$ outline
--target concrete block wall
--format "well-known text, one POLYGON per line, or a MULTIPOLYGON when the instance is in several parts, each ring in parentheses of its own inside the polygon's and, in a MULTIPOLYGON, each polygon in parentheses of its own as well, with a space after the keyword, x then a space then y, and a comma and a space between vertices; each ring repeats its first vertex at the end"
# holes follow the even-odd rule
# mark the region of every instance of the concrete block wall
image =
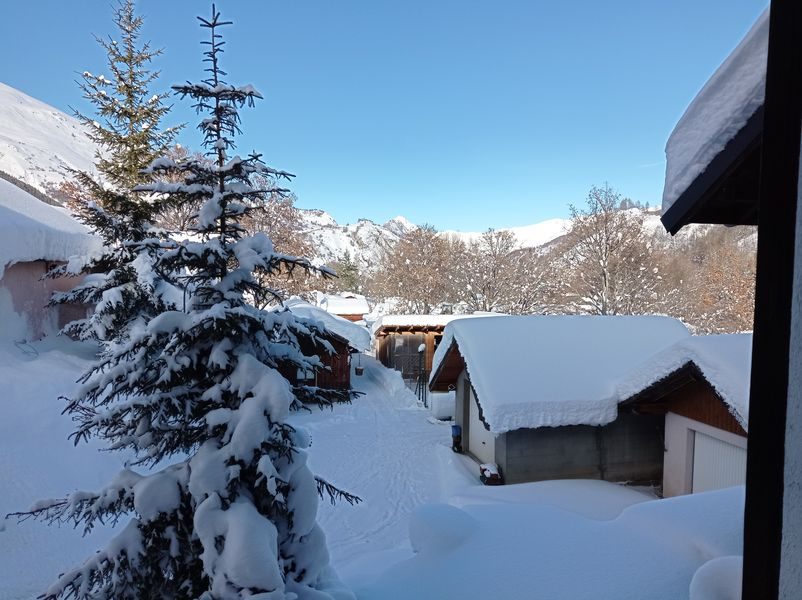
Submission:
POLYGON ((663 416, 621 414, 614 423, 601 427, 579 425, 548 428, 514 430, 498 437, 496 447, 496 458, 508 483, 515 483, 553 479, 584 478, 639 482, 658 481, 662 478, 663 455, 663 416))

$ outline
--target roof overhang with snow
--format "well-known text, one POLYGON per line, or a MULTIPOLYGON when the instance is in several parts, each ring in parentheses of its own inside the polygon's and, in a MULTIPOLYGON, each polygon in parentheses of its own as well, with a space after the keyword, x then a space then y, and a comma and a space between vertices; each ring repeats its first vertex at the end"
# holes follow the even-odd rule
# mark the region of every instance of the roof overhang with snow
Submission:
POLYGON ((7 266, 17 263, 43 260, 65 262, 75 256, 85 256, 101 249, 102 244, 99 238, 89 235, 87 228, 70 216, 67 211, 45 203, 5 179, 0 179, 0 279, 7 266))
POLYGON ((745 431, 748 431, 749 393, 751 366, 752 334, 724 334, 695 336, 680 341, 643 362, 618 382, 616 391, 621 403, 658 400, 694 381, 705 381, 745 431))
POLYGON ((343 292, 339 294, 327 294, 318 292, 317 297, 317 305, 330 313, 338 315, 363 315, 370 312, 370 309, 367 300, 363 295, 347 292, 343 292))
POLYGON ((552 427, 568 425, 604 425, 616 419, 618 412, 617 382, 646 356, 652 356, 691 335, 677 319, 651 316, 506 316, 497 318, 455 320, 445 328, 443 339, 433 359, 430 389, 436 392, 454 384, 464 368, 467 372, 485 420, 492 432, 501 433, 522 428, 552 427))
POLYGON ((768 9, 756 22, 738 46, 717 70, 690 104, 670 136, 666 146, 666 169, 662 221, 666 229, 673 234, 689 223, 704 223, 734 225, 757 225, 758 200, 768 40, 768 9))
POLYGON ((375 338, 391 333, 412 332, 442 332, 451 321, 493 316, 506 316, 495 313, 475 313, 473 314, 439 314, 435 315, 431 314, 420 315, 414 314, 394 314, 381 316, 372 324, 372 332, 375 338))
POLYGON ((322 308, 314 306, 294 296, 284 304, 293 314, 304 319, 320 323, 329 333, 333 337, 359 352, 369 351, 371 344, 371 337, 367 328, 328 312, 322 308))

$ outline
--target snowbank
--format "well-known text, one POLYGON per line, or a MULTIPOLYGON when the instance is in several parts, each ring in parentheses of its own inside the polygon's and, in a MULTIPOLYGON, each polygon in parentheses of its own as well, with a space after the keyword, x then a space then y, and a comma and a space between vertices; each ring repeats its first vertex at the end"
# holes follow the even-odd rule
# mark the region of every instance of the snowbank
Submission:
POLYGON ((624 509, 635 504, 655 499, 654 495, 650 495, 629 487, 599 480, 577 480, 555 480, 499 486, 478 486, 469 488, 451 497, 449 503, 458 507, 465 507, 470 505, 499 503, 550 506, 595 520, 610 520, 619 516, 624 509))
POLYGON ((39 260, 58 261, 66 261, 72 256, 89 254, 101 248, 101 241, 89 235, 86 228, 71 217, 65 211, 44 203, 4 179, 0 179, 0 280, 6 267, 14 263, 39 260))
POLYGON ((700 567, 694 575, 690 585, 690 600, 741 600, 743 556, 726 556, 713 559, 700 567))
POLYGON ((748 426, 749 396, 751 365, 752 334, 723 334, 717 335, 694 336, 682 340, 640 364, 618 383, 617 394, 621 401, 628 399, 662 380, 689 363, 695 365, 721 398, 728 406, 731 412, 746 431, 748 426))
POLYGON ((2 520, 7 513, 27 510, 35 502, 45 498, 57 498, 77 488, 86 489, 99 488, 121 469, 126 456, 100 451, 97 441, 74 446, 68 435, 75 428, 70 418, 61 414, 64 404, 58 396, 71 394, 76 388, 75 380, 86 367, 96 347, 72 342, 60 337, 17 348, 12 343, 0 341, 0 381, 2 385, 0 431, 2 450, 0 454, 0 480, 3 492, 0 496, 0 597, 4 600, 29 599, 38 596, 63 572, 81 562, 105 544, 115 533, 111 527, 100 527, 84 538, 80 529, 28 521, 19 524, 15 519, 2 520))
POLYGON ((652 316, 507 316, 494 318, 454 320, 447 326, 433 361, 432 380, 437 376, 439 367, 454 342, 464 360, 485 419, 492 432, 501 433, 521 428, 570 425, 602 425, 612 422, 617 416, 616 384, 635 363, 691 335, 677 319, 652 316))
POLYGON ((702 565, 715 558, 742 554, 741 533, 744 489, 739 488, 639 503, 624 509, 619 517, 609 521, 599 521, 549 506, 505 503, 464 506, 463 511, 478 524, 459 544, 445 544, 438 550, 433 540, 428 540, 428 550, 394 566, 357 592, 361 600, 428 599, 459 598, 466 600, 500 598, 595 600, 600 598, 620 600, 674 600, 688 597, 691 580, 702 565))
POLYGON ((743 127, 751 116, 762 106, 764 100, 769 26, 769 12, 767 8, 743 39, 707 82, 688 107, 671 134, 666 145, 666 174, 662 206, 664 214, 697 177, 704 172, 712 160, 743 127))

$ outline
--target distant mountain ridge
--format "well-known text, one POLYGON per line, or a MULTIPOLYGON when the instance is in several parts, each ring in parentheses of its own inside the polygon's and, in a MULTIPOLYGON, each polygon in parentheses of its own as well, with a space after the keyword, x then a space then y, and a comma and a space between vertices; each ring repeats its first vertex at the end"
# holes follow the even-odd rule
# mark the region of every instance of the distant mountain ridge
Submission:
MULTIPOLYGON (((402 216, 397 216, 382 224, 378 224, 369 219, 360 219, 354 224, 340 225, 332 215, 320 209, 301 209, 303 229, 316 250, 316 260, 327 263, 342 259, 346 253, 357 264, 362 268, 370 268, 379 262, 384 252, 390 251, 401 238, 419 227, 402 216)), ((507 229, 515 234, 520 248, 535 248, 547 244, 567 232, 570 222, 566 219, 552 219, 531 225, 507 229)), ((441 232, 441 235, 455 237, 467 243, 479 239, 483 232, 463 232, 448 230, 441 232)))

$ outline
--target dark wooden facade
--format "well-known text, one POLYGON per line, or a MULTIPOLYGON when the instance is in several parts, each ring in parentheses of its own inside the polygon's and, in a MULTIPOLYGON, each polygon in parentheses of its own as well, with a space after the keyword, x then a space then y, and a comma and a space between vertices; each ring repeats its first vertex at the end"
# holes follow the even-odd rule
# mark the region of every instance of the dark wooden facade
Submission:
POLYGON ((644 414, 665 414, 670 412, 746 438, 747 433, 729 409, 725 402, 717 395, 713 386, 708 383, 694 365, 689 364, 630 399, 621 404, 621 408, 644 414))
POLYGON ((346 339, 330 333, 329 341, 335 350, 333 354, 324 353, 320 355, 324 368, 314 371, 302 372, 298 369, 293 372, 283 372, 284 376, 293 384, 310 385, 330 389, 350 389, 351 385, 350 372, 352 349, 346 339))
POLYGON ((433 357, 437 347, 442 337, 444 326, 395 326, 389 325, 380 327, 375 333, 376 341, 376 357, 384 366, 400 371, 404 379, 408 381, 416 381, 421 374, 427 375, 431 372, 433 357), (424 349, 421 357, 419 349, 422 344, 424 349))
POLYGON ((350 381, 351 349, 346 340, 340 338, 336 338, 330 341, 335 349, 335 354, 325 354, 321 357, 328 370, 319 370, 316 374, 316 385, 320 387, 338 389, 350 389, 350 381))
POLYGON ((332 313, 340 317, 352 322, 358 322, 364 320, 364 314, 346 314, 332 313))

